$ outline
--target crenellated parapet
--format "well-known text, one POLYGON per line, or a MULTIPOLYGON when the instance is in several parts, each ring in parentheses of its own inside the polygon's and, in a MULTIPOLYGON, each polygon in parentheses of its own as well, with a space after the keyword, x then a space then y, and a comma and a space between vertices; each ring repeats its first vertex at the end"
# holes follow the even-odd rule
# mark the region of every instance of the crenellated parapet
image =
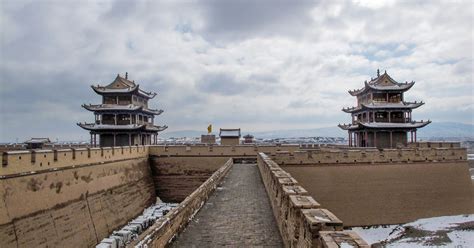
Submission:
POLYGON ((279 228, 285 247, 340 247, 332 245, 341 245, 342 241, 349 244, 357 244, 357 247, 368 247, 370 246, 355 233, 350 231, 343 231, 343 222, 329 210, 324 208, 313 197, 309 196, 307 191, 288 173, 281 168, 277 163, 264 153, 259 153, 257 157, 257 164, 274 213, 275 219, 279 228), (342 240, 335 237, 344 237, 342 240))
POLYGON ((300 149, 300 145, 290 145, 292 144, 284 145, 238 145, 234 146, 226 145, 215 145, 203 144, 201 145, 166 145, 150 146, 150 155, 155 156, 170 157, 177 156, 181 157, 202 156, 223 156, 228 157, 243 156, 241 157, 250 156, 256 156, 258 152, 263 152, 271 154, 281 151, 296 151, 300 149))
POLYGON ((2 166, 0 169, 0 178, 33 174, 42 172, 53 171, 84 166, 101 164, 111 162, 140 158, 144 158, 148 157, 149 151, 149 146, 126 146, 122 147, 83 148, 56 149, 54 150, 32 150, 10 151, 3 152, 2 157, 2 166))
POLYGON ((318 149, 303 151, 295 151, 293 152, 281 151, 271 155, 272 159, 279 164, 291 165, 310 164, 349 164, 353 165, 360 164, 373 164, 396 163, 438 162, 445 162, 464 161, 468 158, 466 148, 456 147, 422 147, 420 148, 381 149, 368 148, 356 149, 318 149))

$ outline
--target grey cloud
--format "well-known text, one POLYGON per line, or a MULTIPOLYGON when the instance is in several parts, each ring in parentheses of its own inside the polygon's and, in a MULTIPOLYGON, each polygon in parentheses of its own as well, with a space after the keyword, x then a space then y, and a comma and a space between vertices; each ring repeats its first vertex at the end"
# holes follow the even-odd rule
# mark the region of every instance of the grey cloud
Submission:
POLYGON ((205 93, 214 93, 224 95, 236 95, 243 92, 247 90, 248 84, 241 82, 237 81, 235 77, 229 74, 223 73, 207 73, 198 81, 196 86, 198 90, 200 90, 205 93))
POLYGON ((273 83, 278 83, 278 79, 275 75, 267 74, 253 74, 249 76, 249 80, 252 81, 256 82, 273 83))
POLYGON ((221 0, 209 0, 205 2, 203 9, 206 15, 204 17, 206 21, 205 34, 211 39, 222 39, 227 40, 251 38, 256 36, 269 35, 299 34, 306 27, 312 26, 312 19, 309 12, 315 7, 315 2, 306 0, 300 1, 279 0, 275 1, 266 0, 258 1, 243 0, 239 1, 221 0))

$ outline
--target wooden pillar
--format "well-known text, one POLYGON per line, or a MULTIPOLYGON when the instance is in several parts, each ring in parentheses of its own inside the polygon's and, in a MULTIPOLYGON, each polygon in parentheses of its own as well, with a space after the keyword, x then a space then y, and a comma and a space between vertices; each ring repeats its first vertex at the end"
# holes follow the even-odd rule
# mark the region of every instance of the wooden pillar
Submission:
POLYGON ((90 136, 90 145, 93 146, 93 135, 91 131, 90 136))
POLYGON ((131 126, 132 122, 132 114, 129 114, 129 123, 131 126))
POLYGON ((132 145, 131 134, 132 133, 128 133, 129 139, 129 146, 131 146, 132 145))
POLYGON ((116 126, 117 124, 117 114, 114 114, 114 120, 116 126))
POLYGON ((364 138, 365 142, 364 140, 365 145, 364 143, 365 147, 368 147, 368 131, 365 131, 365 136, 364 138))
POLYGON ((394 148, 393 147, 392 141, 393 143, 392 131, 390 131, 390 148, 394 148))
POLYGON ((417 141, 417 130, 415 130, 414 133, 414 140, 416 144, 417 141))
POLYGON ((388 111, 388 122, 391 123, 391 113, 392 112, 388 111))
POLYGON ((374 136, 374 141, 373 146, 376 147, 377 147, 376 131, 373 132, 374 136))
POLYGON ((350 148, 351 146, 351 133, 349 130, 348 135, 348 144, 350 148))
POLYGON ((97 147, 97 134, 94 134, 94 147, 97 147))
POLYGON ((413 132, 411 129, 410 133, 411 137, 410 141, 411 141, 412 144, 413 142, 413 132))

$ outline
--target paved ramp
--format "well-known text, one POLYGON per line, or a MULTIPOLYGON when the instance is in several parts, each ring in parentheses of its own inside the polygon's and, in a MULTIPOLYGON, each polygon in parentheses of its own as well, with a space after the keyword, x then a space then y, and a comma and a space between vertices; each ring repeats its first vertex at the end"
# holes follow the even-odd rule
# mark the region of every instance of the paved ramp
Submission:
POLYGON ((274 247, 283 247, 282 241, 272 212, 270 203, 263 184, 256 164, 234 164, 229 173, 207 202, 185 229, 172 244, 171 247, 218 247, 222 246, 243 247, 261 246, 274 247))

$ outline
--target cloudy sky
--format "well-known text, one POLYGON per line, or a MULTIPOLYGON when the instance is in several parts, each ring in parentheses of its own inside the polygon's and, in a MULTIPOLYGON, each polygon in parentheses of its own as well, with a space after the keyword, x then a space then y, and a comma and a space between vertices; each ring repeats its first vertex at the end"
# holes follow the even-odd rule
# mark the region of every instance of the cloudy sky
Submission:
POLYGON ((156 121, 169 126, 169 131, 194 129, 205 131, 209 122, 216 127, 240 127, 247 131, 255 131, 333 126, 350 120, 349 115, 342 112, 341 108, 355 105, 355 100, 346 90, 362 87, 365 80, 375 77, 377 68, 385 70, 398 82, 413 81, 417 82, 405 97, 409 100, 422 100, 428 103, 414 112, 414 119, 474 123, 473 48, 473 2, 465 1, 407 1, 296 1, 292 0, 262 1, 241 0, 237 1, 126 1, 0 0, 0 106, 1 110, 0 141, 22 141, 30 137, 44 136, 61 140, 88 140, 88 133, 76 126, 76 122, 93 121, 93 115, 79 106, 84 103, 99 103, 100 99, 90 88, 90 84, 108 84, 119 74, 127 72, 143 89, 159 93, 150 106, 166 110, 156 121))

